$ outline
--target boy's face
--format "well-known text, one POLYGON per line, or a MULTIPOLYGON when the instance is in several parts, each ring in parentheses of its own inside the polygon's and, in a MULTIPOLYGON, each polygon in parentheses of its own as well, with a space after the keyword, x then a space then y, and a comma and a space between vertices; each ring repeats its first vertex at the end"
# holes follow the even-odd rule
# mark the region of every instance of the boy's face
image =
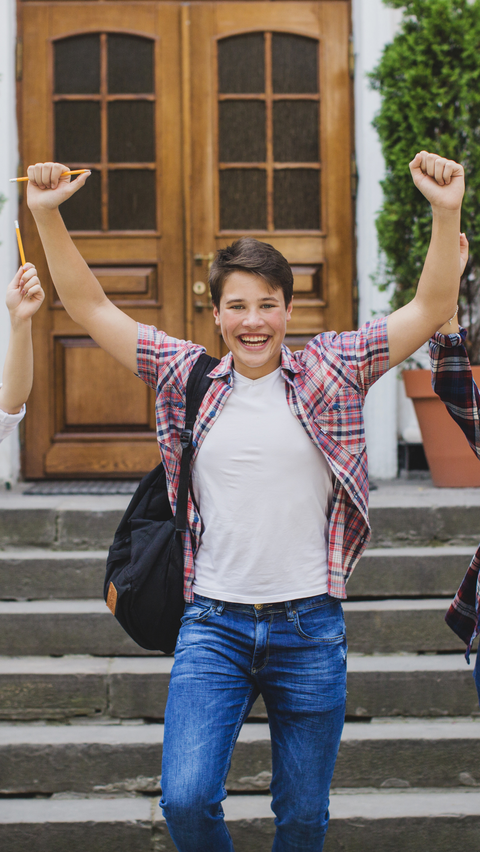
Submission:
POLYGON ((253 379, 261 378, 279 367, 281 359, 281 347, 286 331, 286 323, 291 319, 292 303, 286 308, 282 288, 272 289, 263 278, 245 271, 235 270, 228 277, 224 283, 219 310, 215 306, 213 310, 216 325, 220 326, 224 341, 233 354, 235 370, 246 377, 253 379))

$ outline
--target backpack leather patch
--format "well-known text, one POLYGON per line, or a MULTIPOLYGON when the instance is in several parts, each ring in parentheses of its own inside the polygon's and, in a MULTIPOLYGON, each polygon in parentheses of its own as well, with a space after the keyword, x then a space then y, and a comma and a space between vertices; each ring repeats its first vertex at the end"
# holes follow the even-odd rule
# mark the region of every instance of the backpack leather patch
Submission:
POLYGON ((117 591, 113 583, 114 582, 110 582, 109 587, 106 603, 107 606, 114 616, 115 615, 117 600, 117 591))

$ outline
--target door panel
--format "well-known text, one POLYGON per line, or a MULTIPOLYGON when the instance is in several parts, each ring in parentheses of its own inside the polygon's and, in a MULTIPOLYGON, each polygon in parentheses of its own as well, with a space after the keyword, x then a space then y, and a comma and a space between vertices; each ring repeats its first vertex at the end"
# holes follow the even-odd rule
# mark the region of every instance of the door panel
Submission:
MULTIPOLYGON (((22 6, 24 65, 20 122, 24 164, 57 158, 73 168, 89 167, 93 172, 86 185, 62 210, 72 237, 110 299, 135 319, 204 344, 212 355, 223 355, 223 344, 214 324, 206 284, 214 252, 245 233, 269 242, 285 254, 293 268, 295 304, 287 342, 296 349, 321 330, 352 328, 352 217, 350 189, 351 115, 348 52, 350 4, 344 0, 316 2, 122 3, 49 2, 22 6)), ((34 322, 35 380, 26 422, 26 477, 139 476, 157 463, 153 392, 100 349, 66 314, 49 278, 34 223, 23 204, 22 225, 28 257, 36 262, 47 292, 47 303, 34 322)))
MULTIPOLYGON (((192 63, 196 71, 191 80, 192 138, 206 140, 204 146, 193 146, 193 255, 199 259, 193 270, 194 283, 207 280, 209 258, 219 249, 245 233, 278 247, 295 269, 294 308, 287 341, 294 349, 304 345, 311 336, 332 327, 339 331, 352 327, 352 212, 350 181, 351 134, 350 78, 348 64, 349 4, 340 2, 301 3, 233 3, 191 5, 192 63)), ((193 294, 192 336, 206 342, 212 353, 224 351, 210 318, 208 295, 193 294)))
MULTIPOLYGON (((109 297, 134 319, 168 328, 173 335, 184 335, 184 295, 181 143, 179 6, 136 4, 129 7, 111 4, 67 4, 25 8, 24 17, 23 123, 26 128, 32 115, 41 116, 39 132, 26 134, 23 152, 24 163, 61 158, 71 168, 91 167, 92 174, 84 189, 63 206, 62 213, 77 246, 94 271, 109 297), (38 74, 38 49, 45 74, 38 74), (164 287, 163 275, 168 276, 168 288, 164 287)), ((159 462, 155 436, 154 395, 143 383, 99 349, 66 314, 50 281, 44 263, 39 263, 42 278, 47 284, 47 305, 40 324, 36 324, 35 352, 37 372, 35 390, 29 406, 26 440, 26 476, 138 476, 159 462), (43 428, 38 436, 39 417, 43 428)), ((31 217, 25 212, 23 223, 30 258, 43 257, 31 217)))

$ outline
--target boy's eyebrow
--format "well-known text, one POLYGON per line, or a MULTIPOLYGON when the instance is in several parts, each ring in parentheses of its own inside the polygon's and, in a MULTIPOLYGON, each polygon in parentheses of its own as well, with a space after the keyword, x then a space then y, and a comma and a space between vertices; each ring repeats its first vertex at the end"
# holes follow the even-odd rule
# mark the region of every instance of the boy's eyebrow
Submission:
MULTIPOLYGON (((246 300, 242 297, 232 297, 226 300, 226 304, 237 303, 243 302, 246 300)), ((270 295, 257 299, 258 302, 263 302, 271 300, 278 302, 281 301, 273 295, 270 295)))

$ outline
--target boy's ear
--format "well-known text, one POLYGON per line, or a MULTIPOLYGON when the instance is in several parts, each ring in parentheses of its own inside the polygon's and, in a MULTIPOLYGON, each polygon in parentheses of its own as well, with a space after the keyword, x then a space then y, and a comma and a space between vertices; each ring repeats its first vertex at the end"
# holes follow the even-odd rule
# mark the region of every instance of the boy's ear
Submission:
POLYGON ((293 308, 293 296, 289 304, 286 309, 286 320, 288 323, 291 319, 291 316, 293 308))
POLYGON ((218 309, 214 304, 213 309, 213 314, 215 322, 215 324, 219 326, 220 324, 220 317, 218 309))

